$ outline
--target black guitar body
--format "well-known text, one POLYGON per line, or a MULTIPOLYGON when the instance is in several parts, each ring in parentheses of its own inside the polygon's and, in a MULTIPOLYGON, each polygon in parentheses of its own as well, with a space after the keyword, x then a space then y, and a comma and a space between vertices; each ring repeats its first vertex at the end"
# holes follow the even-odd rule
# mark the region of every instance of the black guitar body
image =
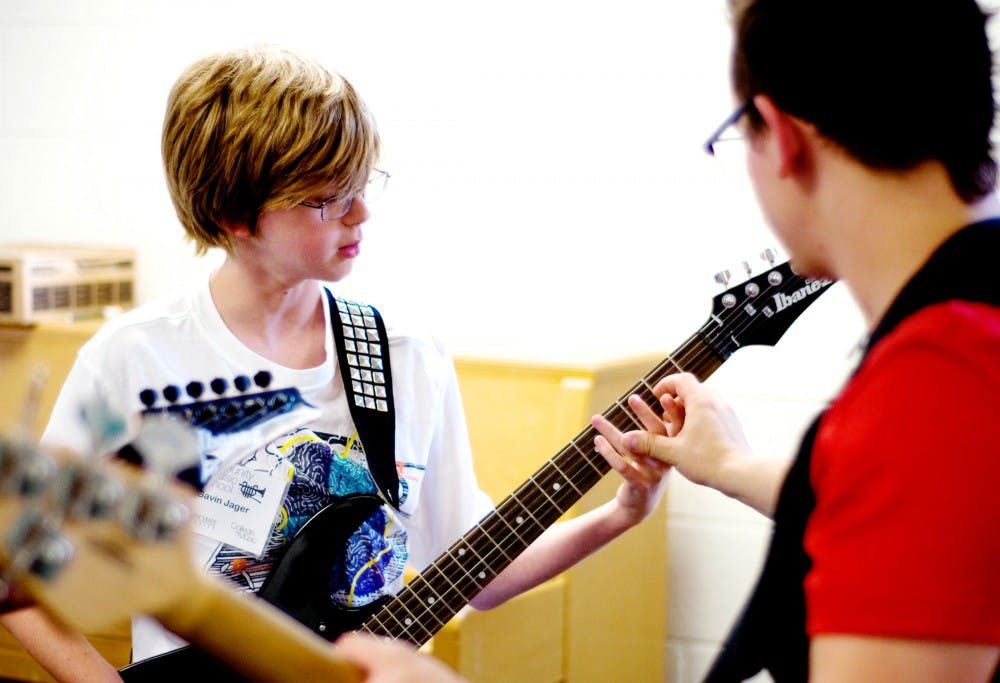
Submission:
MULTIPOLYGON (((266 600, 328 640, 333 640, 343 633, 357 629, 385 603, 384 599, 357 609, 342 608, 329 599, 330 570, 343 551, 349 537, 383 502, 378 496, 370 494, 356 494, 338 499, 326 506, 308 520, 284 548, 273 569, 258 592, 257 597, 266 600)), ((185 647, 126 666, 118 672, 126 683, 152 683, 209 680, 216 682, 232 682, 245 680, 216 659, 191 646, 185 647)), ((246 648, 255 648, 255 643, 245 643, 246 648)), ((240 645, 234 642, 234 651, 239 651, 240 645)))

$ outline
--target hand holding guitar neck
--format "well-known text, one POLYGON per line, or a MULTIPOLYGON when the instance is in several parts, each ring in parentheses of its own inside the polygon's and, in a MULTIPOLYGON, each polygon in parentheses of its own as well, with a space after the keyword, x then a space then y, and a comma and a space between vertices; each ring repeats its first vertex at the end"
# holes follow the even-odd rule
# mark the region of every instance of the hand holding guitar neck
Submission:
MULTIPOLYGON (((192 494, 166 478, 119 463, 84 460, 67 453, 49 453, 23 438, 0 441, 0 575, 5 583, 29 594, 40 606, 65 625, 82 632, 98 632, 117 625, 138 613, 152 616, 247 679, 267 682, 318 681, 325 683, 353 683, 361 680, 360 671, 337 656, 333 647, 292 618, 200 571, 190 560, 189 504, 192 494)), ((160 424, 139 442, 154 450, 158 443, 178 447, 187 440, 176 425, 160 424)))

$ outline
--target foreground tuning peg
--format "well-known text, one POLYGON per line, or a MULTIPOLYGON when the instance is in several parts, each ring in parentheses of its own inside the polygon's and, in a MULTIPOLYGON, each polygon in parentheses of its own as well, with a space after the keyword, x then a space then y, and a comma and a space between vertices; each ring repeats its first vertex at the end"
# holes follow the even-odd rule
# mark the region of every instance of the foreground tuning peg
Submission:
POLYGON ((715 274, 714 278, 716 282, 717 282, 725 286, 729 284, 731 277, 731 272, 728 270, 724 270, 715 274))
POLYGON ((772 249, 768 248, 761 252, 760 257, 770 265, 772 266, 776 263, 777 257, 777 252, 772 249))
POLYGON ((93 520, 108 518, 114 513, 124 493, 124 489, 120 482, 84 462, 68 462, 61 468, 52 485, 52 494, 57 508, 70 519, 93 520))
POLYGON ((102 399, 97 399, 83 403, 80 408, 80 416, 89 431, 92 442, 91 447, 93 453, 103 455, 110 444, 122 436, 126 430, 126 426, 124 418, 102 399))
POLYGON ((144 417, 138 434, 134 441, 134 446, 142 456, 144 464, 158 476, 172 476, 183 470, 199 465, 200 461, 200 452, 198 438, 195 430, 181 420, 169 414, 152 414, 144 417))
POLYGON ((163 492, 143 489, 138 487, 127 493, 122 503, 119 520, 123 527, 129 535, 138 540, 156 542, 168 541, 176 537, 189 517, 189 510, 184 504, 163 492))
POLYGON ((74 549, 70 541, 60 534, 56 520, 40 510, 28 509, 14 523, 4 540, 5 552, 8 558, 8 565, 5 569, 4 578, 5 583, 14 583, 27 573, 44 580, 51 579, 70 562, 74 554, 74 549))
POLYGON ((0 493, 10 493, 27 498, 40 496, 47 488, 57 470, 55 462, 35 445, 20 441, 0 440, 0 493))

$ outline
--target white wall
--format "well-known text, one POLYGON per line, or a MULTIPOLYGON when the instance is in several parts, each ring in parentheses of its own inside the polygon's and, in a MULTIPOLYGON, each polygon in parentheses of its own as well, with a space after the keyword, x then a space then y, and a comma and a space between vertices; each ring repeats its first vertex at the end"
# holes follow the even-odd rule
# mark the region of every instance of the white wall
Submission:
MULTIPOLYGON (((728 175, 700 150, 702 141, 732 108, 727 81, 728 32, 723 1, 619 0, 613 3, 512 0, 489 4, 443 0, 369 2, 220 0, 0 0, 0 240, 129 244, 139 252, 138 296, 144 300, 206 273, 219 256, 198 260, 180 234, 162 180, 158 145, 163 103, 174 78, 186 64, 207 52, 261 40, 309 53, 352 80, 376 113, 385 144, 384 165, 394 177, 366 230, 364 253, 345 291, 384 307, 419 312, 457 352, 501 348, 513 353, 575 356, 597 349, 615 353, 673 349, 704 321, 717 288, 711 275, 776 244, 761 223, 745 182, 728 175)), ((669 681, 696 681, 755 577, 769 526, 762 518, 676 477, 670 489, 670 598, 669 681)), ((845 292, 835 285, 776 348, 742 350, 712 379, 736 404, 752 441, 763 451, 788 453, 811 415, 842 381, 863 328, 845 292)))

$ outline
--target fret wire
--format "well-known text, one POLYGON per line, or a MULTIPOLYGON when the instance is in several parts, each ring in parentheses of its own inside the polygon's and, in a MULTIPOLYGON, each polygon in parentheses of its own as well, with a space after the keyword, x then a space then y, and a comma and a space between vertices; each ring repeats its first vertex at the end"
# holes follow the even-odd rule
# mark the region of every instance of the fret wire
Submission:
POLYGON ((615 404, 620 410, 623 416, 633 423, 637 428, 642 429, 644 428, 641 422, 631 409, 627 407, 627 403, 621 402, 625 399, 619 399, 615 404))
POLYGON ((568 508, 560 503, 544 504, 552 499, 545 492, 538 490, 535 495, 529 495, 527 504, 531 505, 534 501, 538 501, 538 504, 534 505, 539 511, 535 513, 535 518, 539 523, 539 531, 533 535, 536 539, 547 528, 559 518, 568 508))
POLYGON ((508 554, 503 550, 508 549, 512 550, 513 557, 520 553, 528 544, 514 534, 521 546, 517 548, 513 548, 511 542, 504 542, 504 539, 510 539, 510 534, 515 532, 514 531, 502 510, 498 505, 496 512, 490 515, 480 523, 487 538, 505 555, 508 554))
MULTIPOLYGON (((429 614, 435 616, 428 608, 428 604, 426 600, 427 591, 433 592, 427 582, 423 582, 413 588, 402 602, 406 611, 413 623, 430 631, 431 636, 437 629, 431 630, 424 627, 420 615, 425 614, 429 614)), ((408 629, 410 625, 404 617, 404 624, 408 629)), ((439 628, 445 624, 443 622, 439 622, 439 628)))
POLYGON ((376 614, 365 623, 369 625, 374 618, 387 632, 406 631, 406 626, 397 612, 408 611, 406 603, 409 587, 405 587, 396 595, 394 600, 375 613, 376 614), (387 623, 390 619, 392 623, 387 623))
POLYGON ((579 489, 574 482, 574 477, 566 472, 554 461, 553 461, 550 466, 557 471, 573 488, 578 497, 582 496, 586 492, 579 489))
POLYGON ((389 634, 390 632, 385 626, 379 616, 382 610, 370 616, 366 622, 360 626, 358 630, 364 631, 369 633, 383 635, 389 634))
POLYGON ((529 545, 530 541, 526 541, 521 537, 516 528, 512 527, 505 514, 499 514, 496 518, 503 522, 509 533, 506 538, 508 542, 500 543, 499 545, 506 548, 510 548, 512 544, 509 541, 516 538, 522 547, 518 550, 514 552, 514 558, 529 545))
MULTIPOLYGON (((665 360, 676 369, 677 372, 684 372, 684 369, 674 361, 672 357, 668 355, 665 360)), ((672 372, 667 374, 673 374, 672 372)))
MULTIPOLYGON (((482 586, 484 586, 499 572, 494 572, 492 567, 481 554, 476 551, 476 545, 468 542, 467 547, 468 551, 471 552, 479 563, 473 565, 473 571, 476 581, 482 581, 482 586)), ((476 534, 477 540, 480 534, 476 534)))
POLYGON ((429 628, 420 620, 419 613, 424 610, 418 610, 416 613, 410 610, 412 600, 414 593, 410 592, 408 596, 397 603, 404 611, 406 615, 401 619, 402 633, 408 633, 413 634, 413 627, 416 627, 425 632, 426 638, 430 638, 437 631, 429 628))
POLYGON ((448 622, 467 601, 461 593, 457 593, 454 600, 450 600, 443 594, 436 594, 436 599, 429 603, 425 603, 425 609, 432 614, 435 618, 442 626, 448 622), (457 602, 459 607, 454 607, 457 602))
POLYGON ((457 584, 448 576, 449 572, 445 572, 443 568, 435 568, 432 573, 442 575, 455 591, 463 595, 469 595, 469 589, 467 584, 471 583, 475 589, 482 590, 482 586, 479 585, 465 569, 465 565, 458 561, 458 559, 449 554, 448 557, 451 561, 451 565, 461 571, 461 576, 457 577, 457 584), (462 575, 466 579, 461 579, 462 575))
MULTIPOLYGON (((401 619, 399 619, 396 613, 383 608, 383 609, 376 613, 379 615, 379 622, 385 628, 386 632, 398 632, 407 630, 405 625, 401 619), (386 624, 383 620, 384 617, 389 617, 395 625, 386 624)), ((403 607, 402 601, 396 603, 403 607)))
MULTIPOLYGON (((440 602, 447 602, 448 589, 441 590, 441 583, 433 581, 435 577, 431 577, 423 583, 433 595, 424 598, 423 604, 426 606, 438 604, 440 602)), ((440 571, 434 576, 441 576, 448 580, 440 571)), ((448 584, 450 587, 451 583, 449 580, 448 584)))
POLYGON ((546 526, 540 522, 537 518, 534 510, 534 506, 527 505, 517 496, 515 491, 498 506, 498 510, 509 505, 512 507, 516 503, 520 510, 527 514, 530 518, 540 529, 537 533, 533 532, 533 537, 536 538, 545 530, 546 526))
POLYGON ((556 518, 567 510, 580 497, 576 493, 576 488, 566 485, 562 476, 551 467, 546 467, 531 478, 539 487, 539 491, 556 507, 556 518))
MULTIPOLYGON (((467 553, 475 554, 473 549, 469 547, 467 543, 463 543, 453 550, 448 552, 445 559, 449 560, 460 568, 469 581, 473 583, 475 587, 479 590, 483 588, 485 584, 480 584, 474 576, 467 569, 465 564, 460 559, 467 553)), ((435 563, 436 568, 439 563, 435 563)))
MULTIPOLYGON (((476 525, 482 532, 483 537, 492 543, 494 548, 498 549, 505 559, 509 562, 513 561, 513 558, 508 556, 503 550, 489 534, 481 522, 476 525)), ((490 515, 485 519, 488 521, 496 515, 490 515)))

